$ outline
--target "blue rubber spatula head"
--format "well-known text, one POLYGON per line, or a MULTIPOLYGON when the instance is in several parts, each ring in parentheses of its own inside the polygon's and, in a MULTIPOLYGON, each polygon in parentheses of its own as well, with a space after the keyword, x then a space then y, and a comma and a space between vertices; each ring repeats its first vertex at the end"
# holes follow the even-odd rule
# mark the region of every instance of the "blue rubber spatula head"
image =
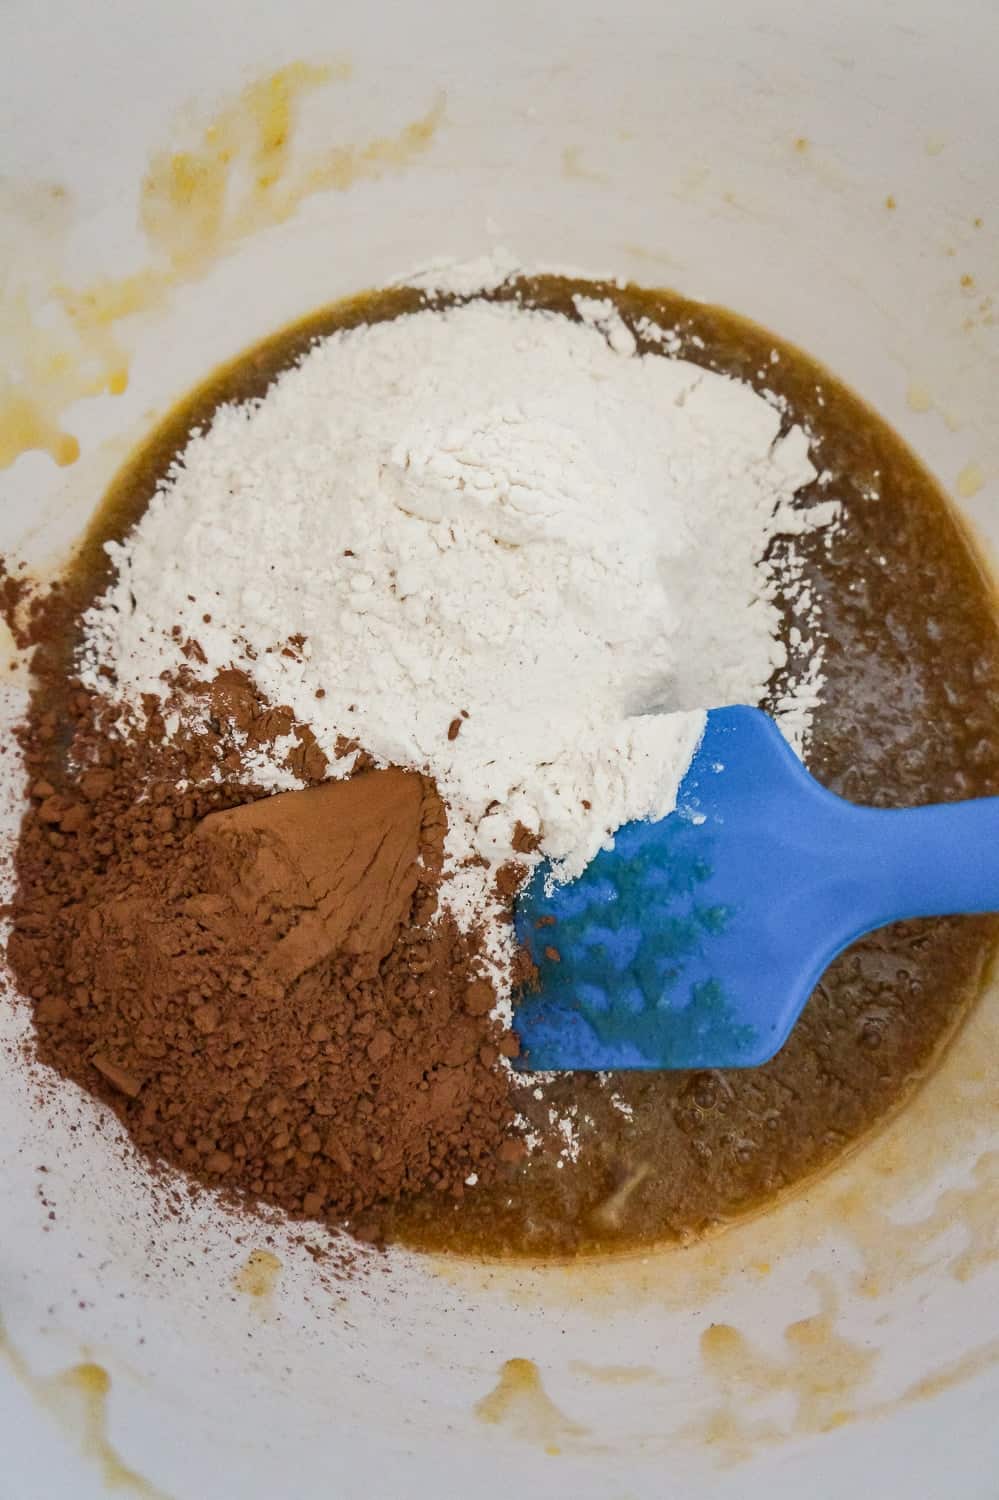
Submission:
POLYGON ((765 712, 734 706, 709 712, 703 736, 681 785, 675 812, 660 821, 626 824, 576 881, 553 886, 550 867, 540 866, 517 902, 517 933, 538 965, 539 987, 520 996, 514 1018, 526 1069, 674 1069, 753 1066, 765 1062, 781 1047, 828 962, 861 934, 900 918, 999 910, 999 797, 892 812, 854 805, 825 790, 809 775, 765 712))

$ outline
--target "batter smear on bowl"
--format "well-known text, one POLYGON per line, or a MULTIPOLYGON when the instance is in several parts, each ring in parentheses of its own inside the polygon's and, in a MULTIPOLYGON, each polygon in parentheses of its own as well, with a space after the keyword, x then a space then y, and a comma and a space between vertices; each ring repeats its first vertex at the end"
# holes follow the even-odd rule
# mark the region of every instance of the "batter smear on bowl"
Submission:
POLYGON ((43 624, 33 709, 22 735, 33 801, 21 835, 10 964, 34 1008, 39 1056, 113 1107, 144 1152, 225 1191, 372 1237, 489 1253, 557 1254, 682 1239, 746 1211, 825 1165, 901 1101, 929 1067, 980 986, 997 934, 993 918, 934 920, 889 928, 856 945, 828 971, 785 1049, 763 1069, 727 1074, 516 1075, 510 1003, 525 974, 509 922, 512 898, 542 856, 576 875, 625 821, 668 813, 708 707, 742 701, 767 707, 825 784, 859 802, 911 804, 999 791, 996 721, 999 645, 989 586, 944 499, 908 451, 861 403, 805 356, 737 317, 668 294, 553 277, 504 278, 502 268, 474 293, 464 278, 370 295, 325 311, 229 365, 171 417, 117 484, 43 624))

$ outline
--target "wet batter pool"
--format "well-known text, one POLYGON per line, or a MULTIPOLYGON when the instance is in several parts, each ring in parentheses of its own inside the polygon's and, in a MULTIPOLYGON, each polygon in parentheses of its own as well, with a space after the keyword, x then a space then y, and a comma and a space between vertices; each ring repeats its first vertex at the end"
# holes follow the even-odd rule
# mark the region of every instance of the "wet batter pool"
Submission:
MULTIPOLYGON (((574 1108, 579 1154, 573 1160, 553 1148, 531 1158, 513 1180, 471 1192, 455 1204, 432 1192, 391 1211, 389 1234, 411 1245, 492 1254, 565 1255, 688 1239, 751 1209, 828 1165, 896 1107, 927 1072, 980 989, 999 934, 999 918, 979 917, 902 923, 861 940, 829 968, 783 1052, 756 1071, 561 1076, 537 1099, 529 1076, 519 1091, 518 1108, 539 1130, 548 1128, 549 1111, 574 1108)), ((681 336, 683 357, 764 386, 787 401, 788 419, 810 429, 815 466, 833 472, 831 485, 801 492, 802 505, 833 497, 843 506, 843 522, 830 541, 820 532, 795 543, 823 612, 826 682, 807 758, 814 775, 843 796, 885 807, 999 793, 999 634, 990 584, 939 487, 895 435, 863 403, 807 356, 744 319, 672 294, 542 277, 493 293, 573 316, 573 293, 611 298, 632 327, 645 317, 681 336)), ((108 575, 102 542, 122 534, 142 511, 173 457, 220 403, 256 396, 316 338, 337 329, 405 314, 427 304, 421 293, 399 288, 339 303, 262 343, 217 373, 165 420, 117 482, 95 520, 67 587, 74 611, 101 590, 108 575)), ((765 707, 782 696, 782 678, 774 678, 765 707)), ((794 622, 785 608, 785 641, 794 622)))

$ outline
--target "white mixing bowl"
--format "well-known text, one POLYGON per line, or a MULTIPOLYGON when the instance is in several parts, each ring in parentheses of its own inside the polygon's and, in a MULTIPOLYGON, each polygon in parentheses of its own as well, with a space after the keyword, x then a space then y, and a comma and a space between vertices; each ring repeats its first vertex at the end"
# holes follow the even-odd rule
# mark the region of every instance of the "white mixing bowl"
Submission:
MULTIPOLYGON (((502 243, 525 262, 616 273, 724 303, 763 322, 824 360, 906 435, 988 539, 999 530, 999 341, 990 302, 999 281, 999 11, 991 0, 845 0, 825 8, 778 0, 526 4, 213 0, 104 0, 100 6, 6 0, 0 32, 0 371, 27 371, 37 419, 80 440, 81 458, 65 469, 31 451, 0 473, 0 549, 56 568, 125 453, 167 407, 219 361, 300 313, 438 258, 480 256, 502 243), (85 395, 88 384, 122 386, 124 394, 85 395), (301 59, 329 70, 278 72, 301 59)), ((994 1497, 999 1387, 999 994, 988 995, 915 1102, 825 1180, 708 1244, 637 1259, 559 1267, 495 1266, 391 1254, 367 1275, 339 1281, 281 1226, 252 1225, 151 1185, 114 1124, 68 1087, 46 1094, 19 1056, 26 1012, 11 997, 0 1002, 0 1311, 0 1494, 7 1500, 157 1493, 181 1500, 544 1495, 591 1497, 841 1497, 858 1488, 888 1495, 994 1497)), ((24 705, 16 673, 3 682, 11 717, 24 705)), ((12 799, 2 814, 9 839, 20 809, 12 799)))

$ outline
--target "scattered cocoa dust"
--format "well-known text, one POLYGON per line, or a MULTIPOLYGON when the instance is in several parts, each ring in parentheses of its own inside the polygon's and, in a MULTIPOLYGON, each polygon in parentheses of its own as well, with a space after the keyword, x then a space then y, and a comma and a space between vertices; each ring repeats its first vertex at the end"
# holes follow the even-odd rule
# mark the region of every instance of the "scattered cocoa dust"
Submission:
POLYGON ((522 1160, 524 1145, 514 1134, 508 1075, 498 1059, 516 1054, 516 1038, 490 1018, 495 996, 483 974, 478 943, 436 912, 447 816, 431 782, 411 772, 373 771, 362 756, 351 780, 326 782, 327 759, 285 709, 268 707, 237 671, 200 684, 192 672, 176 685, 177 701, 201 702, 203 727, 166 739, 161 706, 150 699, 142 732, 116 733, 117 709, 72 684, 55 712, 36 704, 21 736, 32 791, 16 857, 17 888, 8 958, 19 988, 33 1003, 39 1058, 110 1105, 148 1158, 182 1168, 200 1182, 378 1240, 380 1208, 427 1187, 460 1198, 467 1175, 486 1183, 522 1160), (288 761, 313 789, 267 797, 242 780, 245 748, 296 735, 288 761))
POLYGON ((12 569, 6 558, 0 557, 0 617, 6 625, 18 651, 25 651, 34 646, 47 631, 49 618, 60 601, 62 585, 58 580, 43 586, 29 576, 23 562, 12 569))

